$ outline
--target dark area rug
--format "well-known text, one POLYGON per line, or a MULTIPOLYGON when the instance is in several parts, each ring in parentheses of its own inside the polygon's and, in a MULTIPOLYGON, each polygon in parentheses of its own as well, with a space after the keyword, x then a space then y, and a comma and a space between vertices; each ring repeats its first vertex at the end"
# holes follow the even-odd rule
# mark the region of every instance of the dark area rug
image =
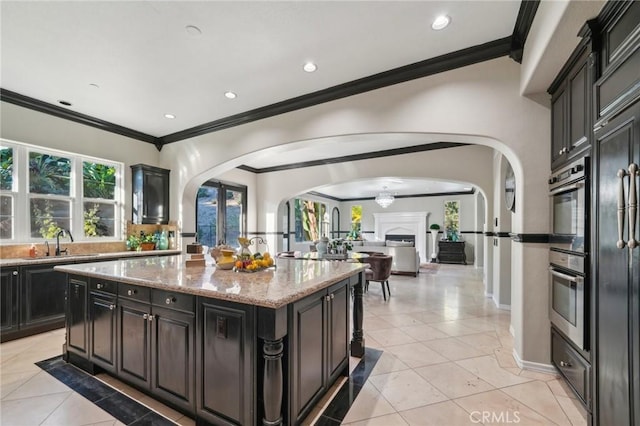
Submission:
MULTIPOLYGON (((36 365, 67 386, 107 412, 121 422, 128 425, 147 425, 160 426, 176 424, 138 402, 76 367, 63 361, 61 355, 36 363, 36 365)), ((346 415, 383 352, 372 348, 365 348, 365 354, 325 410, 315 425, 339 425, 346 415)))

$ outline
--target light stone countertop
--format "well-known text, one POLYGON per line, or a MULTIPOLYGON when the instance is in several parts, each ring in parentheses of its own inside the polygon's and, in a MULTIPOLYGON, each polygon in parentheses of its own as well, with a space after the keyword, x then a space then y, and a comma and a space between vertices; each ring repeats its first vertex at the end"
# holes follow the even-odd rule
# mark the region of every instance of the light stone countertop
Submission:
POLYGON ((0 259, 0 267, 42 265, 46 264, 66 262, 91 261, 91 260, 98 261, 116 258, 133 257, 146 257, 162 255, 175 255, 183 253, 179 250, 154 250, 150 251, 134 251, 112 252, 84 254, 73 254, 57 256, 39 256, 35 258, 23 257, 25 258, 12 258, 0 259))
POLYGON ((185 267, 186 255, 143 258, 136 258, 69 265, 56 266, 54 270, 80 275, 173 291, 270 308, 279 308, 365 270, 366 265, 358 263, 303 260, 282 258, 275 259, 276 267, 251 273, 240 272, 218 269, 213 263, 206 266, 185 267))

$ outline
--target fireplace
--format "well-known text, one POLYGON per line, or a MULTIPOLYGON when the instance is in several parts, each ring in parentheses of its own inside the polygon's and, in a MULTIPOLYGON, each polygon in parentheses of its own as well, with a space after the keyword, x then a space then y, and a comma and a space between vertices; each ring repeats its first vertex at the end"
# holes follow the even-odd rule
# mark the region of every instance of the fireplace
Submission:
POLYGON ((388 241, 412 242, 415 247, 415 235, 411 234, 386 234, 385 239, 387 241, 388 241))
MULTIPOLYGON (((421 261, 425 261, 430 258, 427 253, 427 231, 426 227, 428 212, 390 212, 388 213, 374 213, 375 238, 378 240, 391 239, 389 236, 399 236, 401 240, 412 240, 419 254, 421 261)), ((397 237, 392 238, 397 241, 397 237)))

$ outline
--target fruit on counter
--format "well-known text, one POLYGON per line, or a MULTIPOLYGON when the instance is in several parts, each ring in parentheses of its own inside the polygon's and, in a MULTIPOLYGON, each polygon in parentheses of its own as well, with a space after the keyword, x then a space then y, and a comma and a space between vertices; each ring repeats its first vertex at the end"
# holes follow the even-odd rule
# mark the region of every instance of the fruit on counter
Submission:
POLYGON ((274 260, 268 252, 264 252, 266 253, 260 254, 252 255, 248 257, 241 257, 236 260, 235 265, 236 270, 243 270, 252 271, 266 268, 270 267, 274 265, 274 260))

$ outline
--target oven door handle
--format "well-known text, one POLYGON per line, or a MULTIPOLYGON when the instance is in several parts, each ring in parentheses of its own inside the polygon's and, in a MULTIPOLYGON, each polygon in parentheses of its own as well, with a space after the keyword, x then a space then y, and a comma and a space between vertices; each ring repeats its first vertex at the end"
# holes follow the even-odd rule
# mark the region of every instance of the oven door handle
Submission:
POLYGON ((571 282, 573 288, 576 284, 580 284, 583 282, 583 278, 579 276, 574 276, 566 274, 559 272, 553 268, 549 268, 550 273, 555 276, 566 280, 571 282))
POLYGON ((571 191, 572 190, 576 190, 580 189, 584 187, 584 182, 576 182, 576 183, 569 185, 563 186, 550 191, 549 195, 552 196, 565 192, 571 191))

